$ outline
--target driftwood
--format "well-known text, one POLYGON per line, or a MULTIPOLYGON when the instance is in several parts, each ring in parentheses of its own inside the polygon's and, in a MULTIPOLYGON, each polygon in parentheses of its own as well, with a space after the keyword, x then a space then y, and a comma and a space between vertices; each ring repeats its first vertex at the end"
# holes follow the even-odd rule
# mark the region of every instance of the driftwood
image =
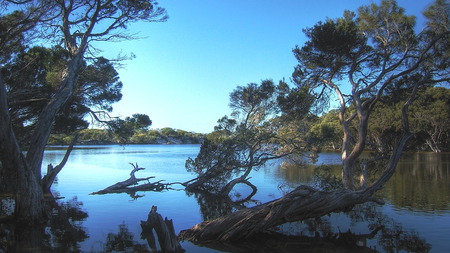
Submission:
POLYGON ((136 164, 130 163, 134 167, 130 174, 130 178, 126 180, 119 182, 104 189, 96 192, 91 193, 91 195, 107 194, 112 193, 127 193, 134 196, 137 191, 161 191, 168 188, 167 187, 169 184, 160 183, 164 180, 162 180, 152 183, 148 180, 155 177, 154 176, 143 178, 136 178, 135 173, 138 171, 146 169, 139 167, 137 163, 136 164), (137 184, 142 181, 147 181, 147 183, 139 185, 137 184))
POLYGON ((153 252, 159 252, 174 253, 185 252, 179 243, 178 238, 175 232, 172 220, 168 220, 167 217, 163 220, 161 215, 157 211, 157 207, 153 205, 149 213, 147 221, 141 221, 141 226, 142 230, 141 237, 142 239, 146 239, 152 251, 153 252), (156 233, 161 250, 158 251, 156 241, 154 236, 153 231, 156 233))

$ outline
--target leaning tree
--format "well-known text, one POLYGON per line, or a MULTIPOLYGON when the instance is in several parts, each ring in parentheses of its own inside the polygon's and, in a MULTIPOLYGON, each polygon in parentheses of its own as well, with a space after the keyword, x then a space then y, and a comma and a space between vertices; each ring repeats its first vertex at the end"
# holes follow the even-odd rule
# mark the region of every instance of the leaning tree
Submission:
MULTIPOLYGON (((41 185, 41 169, 45 146, 48 140, 57 115, 73 96, 79 86, 77 85, 86 60, 95 59, 95 50, 92 46, 93 42, 114 41, 133 38, 132 34, 126 33, 127 26, 132 22, 141 21, 165 21, 167 17, 165 10, 159 7, 155 1, 151 0, 122 1, 114 0, 102 0, 84 1, 80 0, 60 1, 53 0, 49 1, 34 0, 14 1, 7 0, 0 5, 5 14, 1 16, 0 49, 1 67, 32 42, 46 42, 55 45, 61 44, 66 52, 67 58, 55 79, 57 79, 55 93, 39 113, 30 137, 26 155, 24 155, 12 126, 12 121, 9 109, 7 88, 4 79, 0 75, 0 142, 1 166, 0 177, 2 193, 12 194, 15 205, 15 215, 17 220, 32 224, 41 221, 46 214, 46 208, 43 191, 41 185), (8 7, 15 11, 8 13, 8 7)), ((21 75, 18 69, 16 75, 21 75)))
MULTIPOLYGON (((342 158, 342 175, 345 188, 333 191, 323 191, 307 186, 300 186, 281 198, 216 219, 202 222, 192 228, 181 232, 181 238, 197 242, 205 242, 213 240, 229 241, 251 237, 258 233, 284 223, 322 216, 330 213, 347 210, 355 205, 369 201, 382 202, 373 196, 391 177, 400 158, 404 145, 412 135, 409 130, 408 109, 421 87, 433 84, 448 84, 450 79, 449 66, 450 25, 449 21, 449 6, 442 0, 435 1, 424 14, 427 19, 426 27, 416 34, 415 27, 415 17, 406 15, 394 0, 384 0, 380 5, 372 4, 358 9, 358 15, 346 10, 343 18, 329 19, 303 31, 309 39, 303 47, 296 47, 293 51, 299 63, 294 72, 293 79, 299 88, 308 88, 322 105, 335 94, 339 101, 339 116, 343 135, 342 158), (397 92, 400 88, 409 90, 409 95, 402 108, 402 132, 381 175, 373 182, 366 182, 365 173, 361 174, 364 187, 358 187, 355 183, 355 170, 358 165, 358 160, 366 145, 369 120, 377 120, 370 117, 371 113, 385 94, 397 92), (356 131, 351 131, 350 125, 356 125, 356 131), (349 111, 350 106, 355 108, 349 111)), ((367 162, 360 166, 367 169, 371 166, 367 162)))
POLYGON ((253 83, 243 86, 238 86, 230 95, 230 107, 232 111, 231 117, 225 116, 218 120, 218 124, 213 132, 207 135, 201 146, 198 156, 194 159, 190 158, 186 163, 187 170, 197 175, 197 178, 184 183, 187 191, 205 191, 211 194, 228 196, 236 184, 245 184, 251 187, 254 194, 257 189, 249 180, 249 175, 254 169, 263 165, 268 161, 286 156, 299 150, 298 145, 292 145, 292 135, 288 135, 285 130, 286 120, 282 122, 278 116, 277 96, 278 90, 271 80, 263 80, 260 85, 253 83))

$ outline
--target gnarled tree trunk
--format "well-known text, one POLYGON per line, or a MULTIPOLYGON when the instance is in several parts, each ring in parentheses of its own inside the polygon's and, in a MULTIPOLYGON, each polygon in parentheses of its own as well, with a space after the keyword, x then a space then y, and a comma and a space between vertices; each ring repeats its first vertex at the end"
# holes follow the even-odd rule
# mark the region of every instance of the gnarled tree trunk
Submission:
POLYGON ((334 212, 339 212, 351 209, 355 205, 371 201, 382 203, 372 195, 381 188, 393 175, 405 145, 408 140, 412 135, 409 131, 409 123, 407 115, 408 108, 414 99, 417 89, 417 84, 410 98, 405 104, 402 109, 402 127, 404 132, 392 153, 386 168, 382 175, 368 188, 356 191, 346 189, 327 192, 318 190, 308 186, 300 186, 280 199, 250 208, 240 210, 226 216, 200 223, 189 229, 181 231, 179 237, 184 240, 187 240, 198 243, 203 243, 213 241, 235 241, 252 237, 259 233, 264 232, 274 227, 285 223, 319 217, 334 212))
POLYGON ((351 209, 355 205, 371 201, 383 203, 372 196, 388 181, 395 171, 395 168, 401 156, 403 147, 411 135, 406 133, 401 139, 397 147, 391 156, 389 162, 385 171, 379 179, 369 187, 363 190, 358 191, 346 190, 347 189, 328 192, 318 190, 308 186, 301 186, 279 199, 257 206, 251 208, 243 209, 229 215, 209 221, 205 221, 187 230, 180 231, 180 239, 196 242, 221 241, 233 241, 248 238, 272 228, 285 223, 319 217, 334 212, 339 212, 351 209))
POLYGON ((0 179, 2 179, 0 191, 4 194, 14 196, 14 205, 15 207, 14 214, 19 222, 34 223, 40 222, 45 215, 44 195, 42 189, 39 184, 39 179, 35 177, 33 170, 29 167, 21 150, 12 128, 11 121, 8 110, 6 88, 0 76, 0 160, 2 164, 0 167, 0 179))

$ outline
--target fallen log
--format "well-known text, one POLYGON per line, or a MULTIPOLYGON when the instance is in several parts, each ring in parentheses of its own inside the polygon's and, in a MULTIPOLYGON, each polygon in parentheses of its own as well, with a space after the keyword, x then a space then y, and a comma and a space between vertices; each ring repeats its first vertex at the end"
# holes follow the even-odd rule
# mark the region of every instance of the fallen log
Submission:
POLYGON ((127 193, 132 195, 138 191, 161 191, 168 188, 167 187, 169 184, 160 183, 164 180, 160 180, 152 183, 148 180, 154 178, 154 176, 143 178, 136 178, 135 173, 138 171, 146 169, 139 167, 137 163, 136 164, 130 163, 133 167, 133 169, 130 173, 130 177, 126 180, 119 182, 104 189, 96 192, 91 193, 90 195, 97 195, 113 193, 127 193), (147 181, 147 183, 138 185, 140 181, 147 181))

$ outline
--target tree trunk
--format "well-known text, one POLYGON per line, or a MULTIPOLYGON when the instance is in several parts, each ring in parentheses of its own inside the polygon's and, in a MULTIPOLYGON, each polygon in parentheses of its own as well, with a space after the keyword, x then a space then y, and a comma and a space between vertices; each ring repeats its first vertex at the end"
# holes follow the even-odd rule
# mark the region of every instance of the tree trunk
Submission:
POLYGON ((18 144, 18 142, 13 131, 9 114, 7 100, 6 88, 0 76, 0 160, 2 164, 0 168, 0 178, 3 180, 0 187, 3 194, 9 194, 14 196, 15 203, 15 210, 14 214, 18 221, 30 224, 41 222, 45 215, 44 194, 35 175, 28 165, 18 144))
POLYGON ((251 208, 243 209, 229 215, 212 220, 200 223, 190 229, 181 231, 179 235, 181 239, 191 241, 197 243, 203 243, 213 241, 235 241, 252 237, 259 233, 264 232, 274 227, 285 223, 319 217, 334 212, 339 212, 351 209, 355 205, 371 201, 383 203, 372 196, 377 191, 390 179, 401 156, 404 145, 411 135, 405 133, 391 156, 391 157, 386 169, 380 178, 376 182, 366 189, 358 191, 354 191, 346 189, 328 192, 318 190, 308 186, 300 186, 283 197, 279 199, 260 205, 251 208))
POLYGON ((41 168, 45 147, 48 141, 56 115, 59 111, 70 98, 74 91, 78 77, 78 73, 83 59, 83 53, 79 51, 69 62, 66 70, 66 74, 60 84, 60 87, 58 91, 53 97, 40 114, 35 128, 31 137, 30 144, 26 158, 29 166, 34 172, 36 177, 40 182, 41 176, 41 168))
POLYGON ((73 139, 71 143, 66 151, 65 155, 60 164, 59 164, 55 167, 53 167, 50 163, 47 167, 47 173, 42 179, 42 183, 41 181, 42 188, 45 193, 51 193, 50 189, 56 177, 65 165, 72 151, 74 146, 78 139, 79 134, 76 134, 73 139))
POLYGON ((45 216, 46 208, 44 198, 44 194, 41 185, 41 169, 44 151, 50 134, 54 119, 60 109, 72 95, 76 82, 81 61, 82 61, 82 53, 74 57, 69 63, 67 71, 67 75, 61 83, 61 86, 57 93, 44 109, 39 116, 36 127, 31 138, 29 149, 25 158, 20 148, 12 127, 8 107, 8 100, 6 88, 2 79, 0 77, 0 147, 2 167, 0 175, 3 180, 2 185, 2 192, 15 195, 15 215, 17 220, 29 224, 40 223, 45 216))
POLYGON ((256 192, 257 190, 255 186, 249 182, 248 181, 248 176, 252 170, 253 167, 252 166, 248 166, 244 174, 238 178, 232 180, 223 187, 220 193, 220 195, 224 196, 228 196, 236 184, 242 183, 246 184, 251 187, 253 191, 252 190, 251 196, 252 196, 257 193, 256 192))
POLYGON ((223 241, 234 241, 249 238, 259 233, 279 225, 290 222, 323 216, 332 212, 338 212, 346 210, 358 204, 374 200, 366 191, 357 192, 348 190, 344 190, 329 192, 320 191, 303 185, 281 198, 255 207, 240 210, 227 216, 210 221, 205 221, 197 225, 190 229, 181 231, 179 235, 181 239, 194 242, 223 241))

